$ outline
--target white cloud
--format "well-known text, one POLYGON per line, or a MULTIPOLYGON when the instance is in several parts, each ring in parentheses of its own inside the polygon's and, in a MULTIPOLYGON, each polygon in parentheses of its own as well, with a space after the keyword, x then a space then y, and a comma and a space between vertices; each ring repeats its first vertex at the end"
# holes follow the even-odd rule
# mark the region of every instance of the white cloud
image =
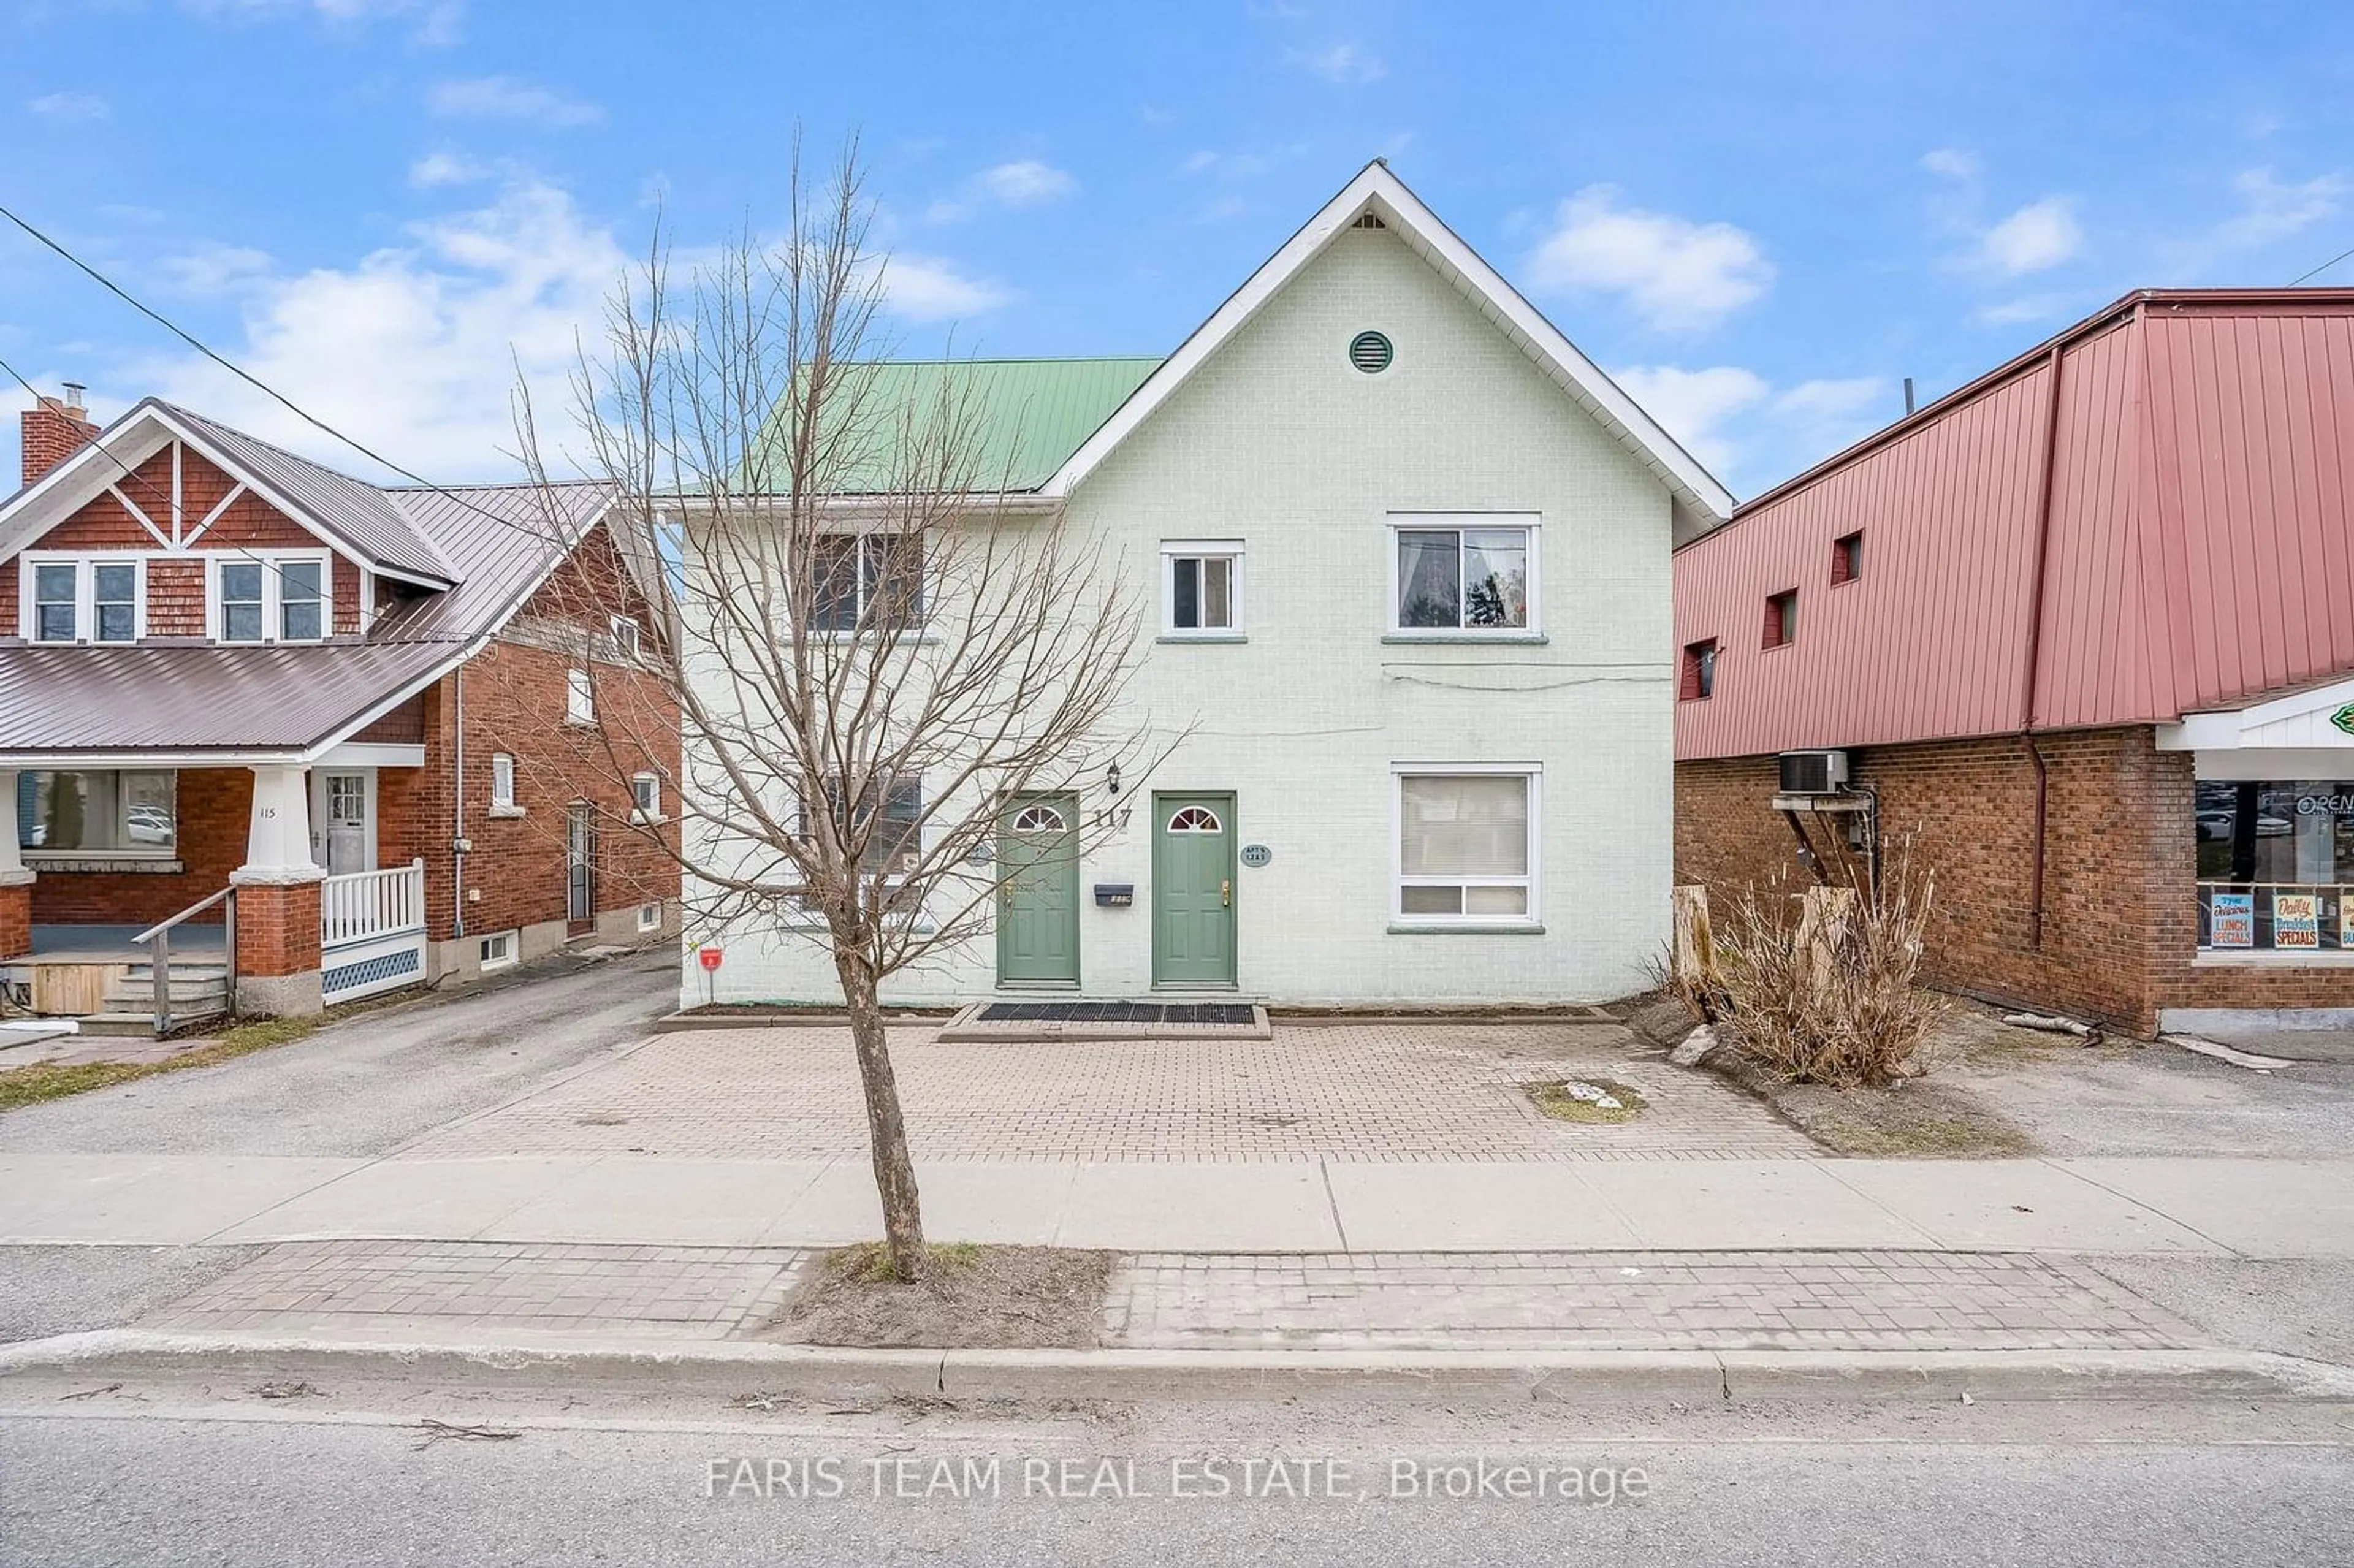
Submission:
POLYGON ((1764 377, 1743 366, 1721 366, 1694 369, 1659 365, 1614 371, 1614 379, 1673 437, 1721 479, 1751 494, 1795 474, 1898 416, 1886 378, 1875 376, 1806 380, 1778 390, 1764 377))
POLYGON ((184 8, 201 16, 229 21, 260 21, 288 15, 311 15, 333 24, 355 25, 389 18, 412 19, 417 23, 415 37, 419 43, 441 47, 455 42, 461 31, 465 9, 464 0, 182 0, 184 8))
POLYGON ((1014 295, 1001 285, 970 277, 950 260, 898 251, 880 260, 883 309, 913 322, 930 322, 980 314, 1011 302, 1014 295))
POLYGON ((175 291, 190 295, 213 295, 230 292, 265 279, 272 268, 272 259, 267 252, 250 248, 207 243, 161 263, 175 291))
POLYGON ((1377 81, 1387 74, 1384 61, 1353 43, 1342 42, 1322 50, 1292 52, 1288 57, 1290 61, 1332 82, 1344 85, 1361 85, 1377 81))
POLYGON ((2048 196, 2017 210, 1985 232, 1972 259, 1974 266, 2004 277, 2015 277, 2050 269, 2074 258, 2082 249, 2084 237, 2067 197, 2048 196))
POLYGON ((2073 296, 2057 292, 2032 294, 1980 307, 1972 316, 1975 321, 1983 325, 2011 325, 2052 320, 2067 313, 2075 301, 2073 296))
POLYGON ((27 106, 28 111, 44 118, 69 122, 92 122, 105 120, 111 116, 111 107, 105 99, 95 94, 60 91, 48 94, 31 100, 27 106))
POLYGON ((1559 292, 1601 291, 1622 294, 1655 329, 1687 333, 1706 327, 1765 294, 1776 272, 1748 233, 1723 222, 1699 224, 1675 216, 1619 207, 1616 187, 1594 185, 1562 204, 1553 230, 1541 243, 1527 263, 1530 280, 1538 290, 1559 292))
MULTIPOLYGON (((577 332, 595 333, 606 295, 629 262, 610 229, 586 221, 567 192, 541 183, 507 186, 490 205, 416 225, 406 244, 378 250, 350 267, 266 271, 242 277, 243 341, 224 347, 229 356, 322 418, 436 482, 514 477, 514 465, 499 454, 514 443, 509 396, 518 370, 535 389, 543 413, 562 408, 577 332)), ((366 461, 209 362, 191 355, 162 355, 127 368, 124 385, 135 396, 152 391, 337 466, 366 472, 366 461)))
POLYGON ((1920 159, 1920 164, 1924 169, 1948 179, 1966 182, 1976 179, 1980 171, 1980 164, 1976 155, 1964 150, 1950 148, 1933 149, 1920 159))
POLYGON ((472 184, 488 177, 495 172, 493 166, 462 154, 441 152, 426 155, 412 164, 408 175, 410 185, 422 189, 472 184))
POLYGON ((2224 245, 2243 248, 2262 247, 2294 236, 2312 225, 2337 215, 2349 188, 2348 180, 2339 175, 2324 175, 2300 184, 2283 185, 2269 168, 2253 168, 2236 175, 2233 185, 2243 199, 2243 210, 2218 228, 2217 239, 2224 245))
POLYGON ((1077 181, 1067 172, 1038 160, 1017 160, 986 168, 965 182, 956 196, 934 203, 925 215, 932 222, 955 222, 969 217, 981 205, 988 204, 1013 209, 1030 207, 1063 199, 1076 192, 1077 181))
POLYGON ((605 112, 602 107, 511 76, 494 76, 446 81, 437 84, 429 94, 429 106, 435 114, 453 118, 500 119, 526 122, 561 130, 601 122, 605 112))

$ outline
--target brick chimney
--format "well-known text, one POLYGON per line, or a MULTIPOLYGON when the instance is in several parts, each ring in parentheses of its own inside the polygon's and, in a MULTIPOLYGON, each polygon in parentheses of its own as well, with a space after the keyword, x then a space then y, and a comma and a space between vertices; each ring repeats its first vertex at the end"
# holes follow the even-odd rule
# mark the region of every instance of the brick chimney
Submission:
POLYGON ((66 383, 62 398, 39 395, 36 408, 21 415, 21 472, 23 484, 29 486, 65 461, 99 432, 84 408, 84 388, 77 384, 66 383))

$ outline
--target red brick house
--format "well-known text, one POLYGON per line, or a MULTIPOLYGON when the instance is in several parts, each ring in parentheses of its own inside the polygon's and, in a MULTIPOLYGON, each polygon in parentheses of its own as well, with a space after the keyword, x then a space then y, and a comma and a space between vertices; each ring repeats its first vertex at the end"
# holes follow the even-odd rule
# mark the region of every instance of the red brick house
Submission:
POLYGON ((1874 837, 1908 841, 1939 876, 1929 969, 1936 982, 1964 992, 2068 1011, 2137 1030, 2354 1021, 2354 291, 2316 290, 2138 291, 1743 507, 1675 556, 1678 877, 1729 895, 1744 885, 1808 876, 1799 845, 1834 876, 1874 837))
POLYGON ((180 1020, 235 1001, 241 1011, 292 1014, 408 983, 476 976, 580 940, 634 941, 675 930, 677 878, 656 842, 676 762, 675 724, 631 726, 636 774, 609 767, 615 736, 599 724, 599 704, 659 710, 662 686, 639 661, 662 629, 646 586, 601 523, 607 497, 598 487, 384 488, 343 475, 184 409, 150 399, 101 431, 69 394, 24 414, 23 488, 0 505, 0 979, 37 1012, 147 1016, 156 997, 180 1020), (164 986, 155 986, 147 929, 174 918, 164 986))

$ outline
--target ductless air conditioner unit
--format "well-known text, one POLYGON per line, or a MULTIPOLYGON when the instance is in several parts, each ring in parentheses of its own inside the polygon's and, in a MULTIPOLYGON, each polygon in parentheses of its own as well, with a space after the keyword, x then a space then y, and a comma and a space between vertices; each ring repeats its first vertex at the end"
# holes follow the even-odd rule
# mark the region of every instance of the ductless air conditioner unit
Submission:
POLYGON ((1779 792, 1785 795, 1830 795, 1843 792, 1849 782, 1849 757, 1845 750, 1804 750, 1779 754, 1779 792))

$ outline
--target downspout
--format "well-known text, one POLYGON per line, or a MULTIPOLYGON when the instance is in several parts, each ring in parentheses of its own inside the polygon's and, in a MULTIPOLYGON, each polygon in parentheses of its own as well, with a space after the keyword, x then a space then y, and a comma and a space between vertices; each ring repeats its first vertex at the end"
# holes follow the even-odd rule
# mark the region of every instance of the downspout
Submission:
POLYGON ((2031 950, 2041 951, 2044 927, 2048 807, 2048 767, 2034 737, 2035 705, 2041 664, 2041 630, 2056 482, 2056 452, 2061 405, 2062 346, 2055 343, 2050 351, 2046 420, 2038 503, 2038 528, 2032 575, 2019 735, 2025 746, 2035 774, 2030 938, 2031 950))
POLYGON ((453 939, 462 938, 466 935, 464 907, 464 870, 466 855, 464 773, 465 764, 463 682, 464 664, 461 663, 453 673, 454 710, 454 765, 452 861, 453 939))

